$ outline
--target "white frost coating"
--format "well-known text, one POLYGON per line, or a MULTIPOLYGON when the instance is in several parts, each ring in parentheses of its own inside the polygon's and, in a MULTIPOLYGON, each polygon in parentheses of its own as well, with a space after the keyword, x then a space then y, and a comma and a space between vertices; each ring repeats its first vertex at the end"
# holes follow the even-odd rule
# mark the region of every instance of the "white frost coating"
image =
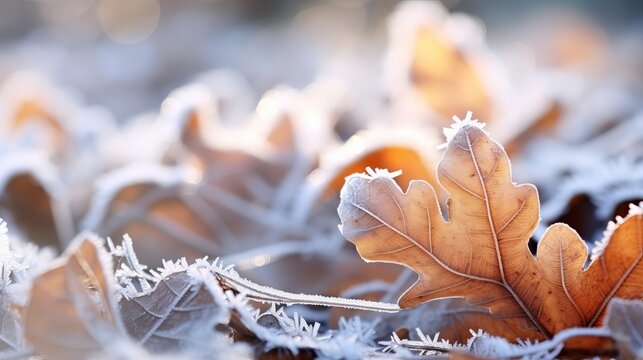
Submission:
POLYGON ((109 205, 116 195, 126 187, 136 184, 150 183, 158 185, 162 187, 168 187, 181 184, 190 178, 189 169, 186 167, 173 167, 160 165, 153 163, 135 163, 113 171, 103 176, 96 181, 96 191, 86 217, 82 221, 82 229, 96 230, 104 218, 109 205))
MULTIPOLYGON (((357 173, 352 175, 347 178, 345 183, 340 192, 340 203, 338 207, 338 214, 342 222, 338 227, 343 236, 348 239, 345 227, 343 225, 344 223, 356 220, 366 213, 358 207, 369 207, 369 192, 367 187, 370 182, 381 179, 388 180, 392 180, 401 174, 401 170, 390 172, 386 169, 375 169, 367 168, 365 173, 357 173)), ((395 181, 390 181, 391 186, 394 186, 399 192, 404 192, 395 181)), ((359 229, 354 230, 359 232, 359 229)))
POLYGON ((205 85, 198 83, 194 83, 179 88, 171 92, 163 102, 161 110, 161 119, 171 124, 172 129, 176 134, 177 139, 186 134, 192 114, 196 115, 198 135, 205 134, 210 134, 215 131, 214 127, 217 117, 218 109, 217 102, 214 95, 205 85))
POLYGON ((53 251, 48 248, 40 249, 32 243, 25 242, 21 239, 14 236, 10 236, 8 232, 8 224, 2 219, 0 219, 0 271, 1 275, 0 282, 0 294, 8 300, 22 306, 26 305, 29 290, 34 276, 48 266, 54 257, 53 251))
POLYGON ((489 133, 483 129, 487 124, 479 122, 477 119, 472 119, 472 112, 468 111, 464 119, 460 119, 456 114, 452 118, 455 122, 448 128, 444 128, 443 132, 446 139, 446 142, 438 146, 438 149, 446 148, 449 144, 454 139, 456 135, 463 127, 468 126, 472 126, 476 127, 481 130, 487 135, 489 135, 489 133))
POLYGON ((328 359, 363 359, 367 353, 375 352, 374 336, 375 338, 374 324, 362 321, 359 317, 348 319, 340 318, 338 330, 330 330, 323 334, 319 334, 320 324, 316 323, 310 324, 296 313, 291 318, 285 312, 283 308, 277 310, 273 305, 267 312, 262 313, 248 305, 247 299, 241 294, 235 295, 230 290, 226 294, 230 305, 237 313, 242 323, 258 338, 264 342, 266 350, 281 347, 289 349, 293 354, 298 354, 300 349, 313 349, 319 358, 328 359), (272 316, 278 322, 278 328, 269 328, 259 325, 258 320, 264 316, 272 316))
POLYGON ((231 69, 225 68, 218 68, 198 75, 195 81, 200 84, 205 85, 216 98, 219 103, 226 103, 225 109, 219 108, 218 118, 224 124, 238 124, 246 120, 249 114, 254 108, 256 95, 245 77, 241 74, 231 69))
POLYGON ((427 2, 413 1, 400 4, 389 18, 389 40, 390 46, 387 53, 386 62, 386 74, 387 85, 391 86, 394 92, 398 92, 408 86, 407 81, 408 77, 406 73, 410 67, 417 33, 423 27, 435 31, 446 41, 452 43, 468 56, 472 56, 477 52, 481 51, 484 44, 484 34, 483 27, 471 17, 463 14, 450 15, 445 7, 438 2, 427 2))
POLYGON ((340 295, 342 297, 359 297, 371 293, 385 292, 391 288, 392 284, 388 282, 380 280, 374 280, 366 282, 357 284, 343 291, 340 295))
MULTIPOLYGON (((99 155, 103 160, 105 169, 111 169, 134 162, 160 162, 167 151, 169 145, 174 139, 177 133, 173 129, 171 123, 164 121, 155 114, 144 114, 130 120, 120 128, 118 132, 112 136, 108 137, 100 145, 99 155), (145 142, 140 140, 145 138, 145 142)), ((91 158, 93 161, 96 157, 91 158)))
POLYGON ((438 355, 453 351, 469 353, 474 356, 489 358, 518 358, 532 360, 546 360, 555 359, 564 346, 564 342, 570 338, 588 336, 610 336, 610 331, 604 328, 575 328, 565 329, 549 340, 533 343, 529 340, 517 339, 517 344, 509 343, 506 339, 489 335, 481 330, 476 331, 470 330, 472 337, 467 340, 467 344, 452 344, 448 341, 439 338, 439 332, 433 337, 425 336, 418 327, 417 332, 420 340, 401 339, 394 332, 389 341, 383 341, 379 344, 386 346, 384 350, 388 352, 403 348, 416 352, 422 355, 438 355))
MULTIPOLYGON (((624 88, 607 85, 588 91, 586 86, 576 91, 574 98, 570 99, 567 111, 556 134, 568 143, 580 143, 609 127, 610 123, 616 119, 625 119, 640 109, 640 98, 624 88)), ((640 139, 640 132, 633 131, 631 122, 623 122, 623 124, 629 123, 629 133, 626 137, 638 136, 640 139)), ((574 79, 557 79, 557 87, 574 79)), ((606 133, 615 133, 616 128, 610 130, 606 133)), ((619 144, 609 143, 610 146, 619 144)), ((640 120, 637 127, 641 127, 640 120)), ((616 132, 623 133, 622 129, 616 132)))
POLYGON ((597 161, 590 167, 575 172, 571 177, 564 181, 553 196, 542 204, 541 215, 546 222, 551 221, 561 215, 571 198, 579 194, 588 194, 597 209, 597 215, 604 218, 610 215, 617 204, 628 199, 643 198, 643 167, 637 166, 634 162, 623 159, 607 162, 597 161))
MULTIPOLYGON (((13 74, 5 80, 0 90, 0 116, 6 119, 12 119, 13 115, 25 101, 36 101, 48 113, 55 119, 64 132, 75 140, 91 138, 93 139, 101 137, 106 133, 110 133, 115 127, 114 121, 108 113, 99 108, 81 107, 77 96, 68 90, 60 88, 51 83, 44 74, 27 71, 21 71, 13 74), (89 117, 93 121, 86 121, 89 117)), ((0 125, 3 134, 8 134, 6 127, 11 125, 3 120, 0 125)), ((42 144, 33 143, 37 146, 42 144)))
POLYGON ((340 192, 340 203, 337 210, 339 217, 343 222, 338 227, 343 236, 345 231, 343 224, 346 221, 353 221, 359 218, 365 214, 364 212, 353 205, 354 204, 367 204, 369 193, 365 189, 371 178, 364 174, 353 174, 347 178, 345 183, 340 192))
POLYGON ((39 250, 34 244, 23 242, 19 239, 9 235, 7 223, 1 218, 0 220, 0 315, 2 322, 0 329, 0 348, 4 349, 0 354, 0 358, 7 357, 22 357, 27 350, 23 338, 23 330, 19 314, 15 306, 25 306, 27 302, 34 275, 49 264, 53 258, 53 252, 49 250, 39 250))
MULTIPOLYGON (((554 196, 562 196, 568 190, 559 188, 558 183, 552 179, 564 179, 567 173, 589 176, 587 179, 577 179, 583 182, 582 186, 594 186, 593 182, 603 183, 615 180, 624 182, 632 178, 641 178, 641 166, 635 166, 627 168, 623 166, 631 162, 628 157, 635 159, 643 139, 643 113, 639 113, 627 121, 623 121, 613 128, 599 134, 595 134, 592 139, 581 144, 566 144, 546 138, 532 139, 522 152, 520 161, 515 162, 514 172, 520 180, 537 184, 542 193, 554 196), (624 172, 625 177, 616 178, 624 172)), ((553 201, 543 202, 545 212, 542 217, 548 216, 546 207, 553 206, 552 212, 556 211, 561 205, 553 201)), ((611 197, 611 190, 604 193, 611 197)), ((597 205, 603 201, 597 199, 597 205)), ((565 180, 562 186, 566 184, 569 180, 565 180)))
POLYGON ((602 328, 569 328, 558 333, 551 339, 541 342, 537 342, 533 343, 528 340, 524 341, 520 340, 517 344, 510 344, 506 339, 492 336, 479 332, 470 346, 470 350, 474 355, 495 358, 516 358, 540 360, 556 359, 559 352, 563 349, 565 341, 574 337, 595 336, 603 337, 611 335, 608 329, 602 328))
POLYGON ((593 247, 591 257, 591 261, 603 254, 604 251, 615 231, 621 224, 627 220, 632 217, 639 216, 643 216, 643 201, 638 204, 629 204, 629 208, 628 215, 624 218, 620 216, 616 216, 615 221, 609 221, 606 229, 603 233, 603 237, 599 240, 595 242, 593 247))
MULTIPOLYGON (((254 284, 240 277, 230 265, 225 267, 217 260, 211 263, 206 258, 198 260, 189 266, 184 259, 163 262, 163 266, 155 271, 147 271, 144 265, 139 264, 135 257, 127 248, 132 246, 127 238, 122 246, 109 245, 112 255, 117 259, 123 260, 120 269, 116 272, 121 284, 121 290, 126 299, 133 299, 152 294, 160 282, 169 276, 182 272, 194 279, 195 283, 203 284, 209 291, 222 311, 214 320, 226 324, 230 311, 234 310, 240 320, 254 335, 265 343, 266 350, 279 347, 287 348, 295 354, 301 349, 311 349, 316 351, 320 357, 331 359, 361 359, 365 354, 376 350, 374 340, 375 332, 374 323, 363 322, 358 318, 340 319, 339 329, 320 334, 320 323, 308 323, 305 319, 296 313, 290 318, 282 308, 277 309, 274 303, 309 303, 314 300, 319 304, 333 303, 350 304, 356 300, 332 298, 287 293, 254 284), (248 299, 272 302, 270 309, 263 313, 249 305, 248 299), (272 316, 277 322, 278 328, 264 326, 257 322, 263 316, 272 316), (134 284, 137 278, 150 286, 147 290, 139 290, 134 284), (222 283, 236 292, 228 291, 224 294, 221 287, 222 283), (304 299, 304 301, 292 301, 288 298, 304 299), (132 264, 132 269, 126 264, 132 264)), ((355 308, 363 308, 368 302, 361 301, 353 304, 355 308)), ((397 306, 390 304, 393 309, 397 306)))
POLYGON ((451 351, 468 351, 471 343, 477 334, 472 332, 475 336, 468 340, 468 344, 450 343, 450 341, 439 338, 440 332, 436 333, 433 337, 426 335, 418 328, 416 328, 416 332, 420 340, 414 340, 402 339, 394 332, 393 332, 389 341, 380 341, 379 344, 385 346, 382 352, 397 352, 401 348, 417 352, 421 356, 441 355, 451 351))
MULTIPOLYGON (((141 266, 136 259, 129 254, 125 247, 116 248, 111 254, 118 256, 123 253, 127 259, 116 274, 120 283, 126 283, 122 294, 128 297, 137 296, 142 294, 132 283, 124 278, 139 278, 156 283, 166 276, 181 271, 187 271, 193 267, 205 269, 215 274, 220 281, 251 299, 257 301, 270 303, 327 306, 335 306, 345 308, 395 313, 400 310, 399 305, 358 299, 349 299, 316 295, 296 294, 275 289, 257 284, 240 276, 234 269, 234 265, 224 266, 218 258, 210 263, 207 257, 196 260, 193 264, 189 265, 184 257, 175 262, 163 260, 163 266, 154 271, 147 272, 145 267, 141 266), (131 262, 139 271, 133 269, 126 264, 131 262)), ((148 294, 152 289, 143 292, 148 294)))

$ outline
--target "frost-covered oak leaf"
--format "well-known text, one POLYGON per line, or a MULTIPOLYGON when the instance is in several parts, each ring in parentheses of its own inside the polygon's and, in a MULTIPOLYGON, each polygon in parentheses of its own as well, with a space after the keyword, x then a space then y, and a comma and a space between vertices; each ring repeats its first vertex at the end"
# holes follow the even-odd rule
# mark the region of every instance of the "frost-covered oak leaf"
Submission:
MULTIPOLYGON (((512 184, 510 164, 504 149, 487 135, 478 124, 464 120, 450 137, 437 171, 439 182, 450 195, 448 206, 449 222, 445 221, 438 206, 434 189, 422 180, 412 181, 405 193, 385 171, 369 176, 357 173, 348 178, 342 192, 339 210, 342 234, 356 246, 364 260, 398 263, 407 266, 419 274, 419 279, 399 300, 401 307, 407 308, 435 299, 450 297, 465 297, 471 305, 489 308, 492 315, 532 334, 531 338, 548 337, 566 328, 577 326, 592 326, 600 324, 609 301, 615 297, 638 299, 643 298, 643 232, 643 214, 637 206, 607 236, 602 252, 595 255, 587 268, 582 268, 588 256, 586 245, 578 235, 565 224, 556 224, 548 229, 539 244, 536 258, 530 253, 527 243, 539 221, 539 204, 536 188, 529 184, 512 184)), ((512 340, 516 337, 516 333, 497 333, 512 340)))

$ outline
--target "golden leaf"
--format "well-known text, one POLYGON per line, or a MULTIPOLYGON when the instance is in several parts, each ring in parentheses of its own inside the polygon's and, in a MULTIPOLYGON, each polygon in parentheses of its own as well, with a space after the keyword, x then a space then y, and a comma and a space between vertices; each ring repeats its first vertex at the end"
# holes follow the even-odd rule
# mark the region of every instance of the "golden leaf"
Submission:
MULTIPOLYGON (((472 305, 490 308, 491 314, 536 337, 548 337, 568 327, 596 325, 600 322, 607 304, 612 297, 643 298, 643 266, 639 265, 643 253, 642 216, 640 211, 634 211, 619 224, 606 242, 602 254, 596 256, 587 269, 582 269, 588 255, 586 245, 572 229, 563 224, 552 226, 539 243, 537 258, 530 253, 527 243, 539 221, 539 204, 536 188, 530 184, 516 185, 512 183, 510 164, 504 149, 487 135, 475 121, 463 121, 452 132, 443 158, 438 167, 438 180, 450 195, 448 206, 449 223, 444 221, 433 188, 424 181, 412 181, 404 193, 387 172, 380 172, 371 176, 357 174, 348 178, 342 192, 339 210, 342 234, 356 246, 364 260, 398 263, 407 266, 419 274, 419 280, 398 300, 401 306, 407 308, 435 299, 450 297, 464 297, 472 305)), ((500 332, 496 334, 513 340, 516 334, 500 332)))

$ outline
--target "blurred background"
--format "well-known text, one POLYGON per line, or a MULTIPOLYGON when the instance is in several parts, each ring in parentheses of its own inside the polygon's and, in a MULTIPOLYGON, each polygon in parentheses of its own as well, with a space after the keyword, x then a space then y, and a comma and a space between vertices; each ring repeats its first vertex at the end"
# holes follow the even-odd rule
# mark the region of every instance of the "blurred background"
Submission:
MULTIPOLYGON (((338 209, 347 177, 360 171, 372 177, 390 176, 405 190, 412 179, 426 180, 435 190, 445 221, 450 217, 446 191, 435 170, 444 153, 442 145, 463 123, 481 127, 507 151, 515 183, 532 183, 538 188, 541 221, 528 242, 533 253, 548 225, 563 221, 576 230, 595 254, 601 252, 619 222, 643 206, 643 0, 528 1, 478 0, 407 2, 383 0, 0 0, 0 214, 11 236, 45 249, 50 255, 62 252, 83 229, 133 248, 142 264, 174 270, 177 259, 219 258, 252 281, 286 291, 393 302, 418 278, 412 270, 390 263, 366 263, 340 231, 338 209)), ((455 306, 476 314, 462 299, 444 299, 390 315, 362 312, 363 320, 378 322, 375 339, 388 339, 394 330, 422 327, 422 332, 465 343, 480 323, 463 321, 455 306)), ((337 327, 338 317, 357 315, 357 311, 292 305, 284 310, 321 323, 324 330, 337 327)), ((121 289, 133 290, 142 269, 111 244, 121 289)), ((352 199, 388 213, 385 195, 367 193, 367 199, 352 199)), ((353 228, 355 233, 403 223, 407 232, 405 217, 393 220, 365 229, 353 228)), ((365 216, 356 208, 342 207, 343 220, 365 216)), ((467 247, 479 230, 452 246, 467 247)), ((408 234, 426 234, 431 245, 430 227, 408 234)), ((3 331, 13 330, 3 314, 3 331)), ((56 330, 63 323, 51 313, 56 330)), ((14 260, 0 253, 0 263, 14 260)), ((0 296, 0 313, 8 305, 0 296)))
POLYGON ((395 180, 405 189, 411 179, 424 179, 436 188, 444 211, 447 197, 435 177, 444 130, 470 111, 505 148, 512 162, 514 180, 538 186, 542 221, 531 241, 532 250, 549 224, 567 222, 592 246, 603 238, 607 222, 627 215, 630 204, 643 202, 643 5, 640 1, 477 1, 409 2, 350 0, 341 1, 69 0, 0 1, 0 215, 23 239, 62 250, 80 230, 90 230, 117 241, 130 234, 140 261, 155 267, 162 259, 220 257, 257 281, 286 290, 391 300, 416 276, 395 266, 366 265, 338 230, 337 206, 345 177, 370 167, 404 171, 395 180))
MULTIPOLYGON (((256 97, 280 83, 300 88, 312 82, 316 76, 329 68, 351 64, 360 68, 373 83, 380 81, 382 59, 387 43, 387 18, 398 2, 358 0, 335 1, 253 0, 226 1, 188 0, 28 0, 0 2, 0 81, 15 70, 26 69, 37 70, 51 77, 54 82, 79 92, 88 103, 107 106, 120 121, 145 111, 157 111, 161 102, 172 89, 184 84, 197 74, 210 69, 223 67, 235 70, 248 81, 256 97)), ((643 27, 641 13, 643 5, 640 1, 541 1, 523 2, 451 0, 442 2, 449 10, 471 14, 483 24, 491 50, 510 56, 517 53, 540 66, 556 60, 547 58, 544 47, 563 47, 565 55, 592 66, 605 66, 606 47, 616 47, 623 62, 637 62, 635 68, 641 69, 643 27)))

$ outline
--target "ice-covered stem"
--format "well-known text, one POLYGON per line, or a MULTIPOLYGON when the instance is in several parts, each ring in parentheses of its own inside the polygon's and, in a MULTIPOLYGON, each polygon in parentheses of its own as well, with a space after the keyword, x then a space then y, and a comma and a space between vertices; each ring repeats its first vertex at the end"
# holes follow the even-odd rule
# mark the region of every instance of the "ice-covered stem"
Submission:
POLYGON ((401 339, 396 333, 392 333, 390 341, 383 341, 379 342, 380 345, 384 345, 386 347, 381 351, 386 352, 390 352, 399 347, 418 352, 421 355, 427 355, 435 353, 444 353, 450 351, 459 349, 462 350, 468 350, 468 346, 459 344, 457 343, 451 344, 448 340, 440 339, 439 332, 435 334, 433 338, 429 337, 422 333, 420 329, 416 327, 416 331, 421 340, 415 340, 401 339))
POLYGON ((295 304, 325 306, 394 313, 400 310, 397 304, 346 298, 291 293, 257 284, 240 276, 234 269, 233 265, 224 266, 220 260, 216 259, 210 263, 207 258, 197 259, 193 265, 188 266, 187 261, 183 258, 175 262, 169 261, 164 261, 164 267, 156 271, 152 270, 148 271, 146 266, 139 263, 134 252, 131 238, 124 237, 122 246, 115 246, 109 242, 111 255, 120 257, 124 260, 117 272, 117 276, 124 288, 123 296, 130 297, 137 292, 131 285, 132 281, 137 281, 144 292, 154 287, 149 283, 157 283, 170 272, 183 271, 192 266, 207 269, 215 275, 223 288, 232 290, 237 293, 243 294, 246 298, 256 301, 291 305, 295 304))
MULTIPOLYGON (((356 299, 351 299, 336 297, 330 297, 318 295, 300 294, 291 293, 257 284, 247 279, 243 278, 229 266, 224 268, 215 260, 210 266, 211 270, 215 273, 220 281, 227 287, 243 294, 248 298, 256 301, 291 305, 293 304, 325 306, 393 313, 400 311, 398 304, 386 303, 356 299)), ((202 261, 208 264, 203 259, 196 262, 202 261)))

